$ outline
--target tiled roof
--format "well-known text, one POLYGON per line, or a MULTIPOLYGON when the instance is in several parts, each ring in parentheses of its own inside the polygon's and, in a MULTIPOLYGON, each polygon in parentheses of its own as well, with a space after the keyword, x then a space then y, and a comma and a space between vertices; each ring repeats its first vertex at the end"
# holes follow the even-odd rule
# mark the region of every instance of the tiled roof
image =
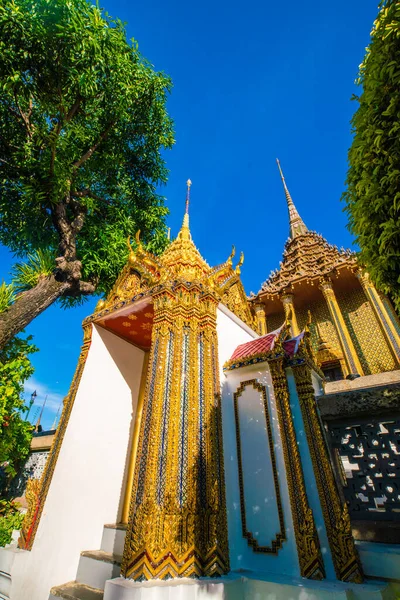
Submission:
POLYGON ((256 354, 269 352, 273 349, 275 341, 279 333, 279 330, 272 332, 246 343, 242 344, 237 347, 232 355, 230 360, 236 360, 246 358, 252 356, 256 354))

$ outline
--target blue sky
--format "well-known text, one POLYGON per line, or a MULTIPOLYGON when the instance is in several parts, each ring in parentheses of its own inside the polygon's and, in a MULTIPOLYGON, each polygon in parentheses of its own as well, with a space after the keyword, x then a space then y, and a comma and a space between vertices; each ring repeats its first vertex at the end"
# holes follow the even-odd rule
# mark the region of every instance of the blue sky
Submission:
MULTIPOLYGON (((165 156, 170 173, 169 182, 163 191, 171 213, 167 221, 176 236, 183 216, 186 179, 192 179, 191 230, 195 243, 210 265, 220 263, 229 255, 232 243, 246 254, 241 276, 247 292, 257 292, 271 270, 278 268, 288 231, 287 209, 275 158, 280 159, 290 192, 300 213, 309 228, 318 231, 334 244, 351 247, 352 239, 346 228, 346 218, 340 198, 343 191, 347 165, 347 150, 351 142, 350 119, 357 105, 349 99, 356 90, 354 83, 377 11, 378 0, 336 0, 330 3, 320 1, 305 3, 289 0, 284 3, 269 0, 184 2, 176 0, 133 3, 128 0, 108 0, 100 3, 111 14, 127 22, 128 36, 136 38, 142 53, 155 67, 171 75, 174 86, 169 102, 169 111, 175 121, 176 145, 165 156)), ((82 319, 93 311, 96 301, 92 299, 82 307, 67 312, 53 306, 31 324, 28 329, 41 351, 32 358, 37 371, 27 387, 27 397, 36 388, 38 405, 48 396, 43 422, 46 427, 51 425, 58 407, 70 384, 80 349, 82 319)), ((5 248, 0 248, 0 277, 8 280, 12 257, 5 248)))

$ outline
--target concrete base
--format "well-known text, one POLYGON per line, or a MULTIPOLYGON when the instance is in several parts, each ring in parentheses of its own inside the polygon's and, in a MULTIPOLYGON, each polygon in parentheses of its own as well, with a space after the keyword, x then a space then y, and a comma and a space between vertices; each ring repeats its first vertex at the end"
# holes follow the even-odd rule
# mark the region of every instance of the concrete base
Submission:
POLYGON ((12 543, 4 547, 0 548, 0 600, 7 600, 12 597, 12 574, 15 568, 14 565, 26 556, 26 551, 17 548, 17 543, 15 540, 16 536, 13 536, 14 540, 12 543))
POLYGON ((356 541, 356 546, 362 565, 365 576, 396 581, 400 583, 400 544, 388 544, 360 541, 356 541))
POLYGON ((385 582, 370 582, 360 585, 326 581, 319 582, 302 579, 297 580, 293 579, 272 577, 267 579, 254 573, 250 576, 242 576, 233 574, 219 579, 203 579, 199 580, 185 579, 163 581, 157 580, 145 582, 135 582, 119 578, 107 581, 105 587, 104 600, 395 600, 399 597, 393 584, 385 582))

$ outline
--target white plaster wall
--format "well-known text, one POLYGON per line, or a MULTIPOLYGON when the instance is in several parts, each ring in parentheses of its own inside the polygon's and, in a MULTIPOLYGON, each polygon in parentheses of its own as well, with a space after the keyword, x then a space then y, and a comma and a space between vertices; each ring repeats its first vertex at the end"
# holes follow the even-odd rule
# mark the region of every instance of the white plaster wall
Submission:
POLYGON ((50 588, 75 579, 81 550, 99 549, 104 524, 118 522, 123 497, 129 442, 135 414, 144 352, 104 329, 94 327, 92 342, 43 512, 32 551, 24 553, 13 567, 11 600, 48 600, 50 588))
MULTIPOLYGON (((331 553, 330 549, 317 487, 314 473, 303 420, 293 373, 292 369, 288 368, 286 371, 290 397, 290 404, 302 463, 305 482, 309 504, 313 512, 314 518, 320 541, 321 547, 326 573, 327 579, 336 579, 331 553)), ((312 380, 318 391, 318 382, 316 377, 312 380)))
MULTIPOLYGON (((271 573, 299 577, 299 567, 295 542, 289 495, 287 484, 285 467, 273 388, 267 363, 260 363, 228 372, 225 378, 222 401, 225 471, 230 557, 232 571, 245 570, 261 573, 271 573), (238 474, 236 432, 234 413, 233 395, 242 381, 254 379, 266 387, 271 424, 283 511, 285 524, 286 540, 277 555, 254 552, 243 536, 242 529, 239 481, 238 474)), ((264 533, 271 533, 271 522, 278 527, 276 516, 276 511, 269 511, 267 502, 262 509, 262 514, 266 522, 264 533)), ((249 453, 259 451, 259 441, 252 436, 242 438, 242 447, 247 444, 249 453)), ((247 503, 256 505, 257 491, 250 489, 245 491, 247 503)), ((273 491, 273 481, 269 480, 270 487, 273 491)))
POLYGON ((260 336, 252 330, 229 310, 224 305, 220 304, 217 311, 217 331, 218 339, 219 363, 221 378, 221 386, 224 382, 223 367, 224 363, 230 359, 234 351, 238 345, 245 343, 260 336))
POLYGON ((239 431, 241 455, 238 459, 241 464, 244 494, 246 529, 260 546, 270 546, 280 528, 277 495, 274 479, 273 458, 271 454, 265 410, 265 403, 263 393, 248 384, 243 390, 237 401, 237 408, 239 431))

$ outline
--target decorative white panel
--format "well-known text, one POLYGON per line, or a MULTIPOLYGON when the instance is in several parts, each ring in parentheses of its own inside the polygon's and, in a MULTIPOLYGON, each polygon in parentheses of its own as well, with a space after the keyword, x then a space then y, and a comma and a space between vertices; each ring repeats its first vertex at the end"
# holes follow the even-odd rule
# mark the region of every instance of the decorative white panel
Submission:
POLYGON ((286 539, 278 477, 266 388, 255 379, 241 382, 234 395, 234 401, 237 447, 242 526, 243 535, 255 552, 276 554, 282 546, 282 542, 286 539))

